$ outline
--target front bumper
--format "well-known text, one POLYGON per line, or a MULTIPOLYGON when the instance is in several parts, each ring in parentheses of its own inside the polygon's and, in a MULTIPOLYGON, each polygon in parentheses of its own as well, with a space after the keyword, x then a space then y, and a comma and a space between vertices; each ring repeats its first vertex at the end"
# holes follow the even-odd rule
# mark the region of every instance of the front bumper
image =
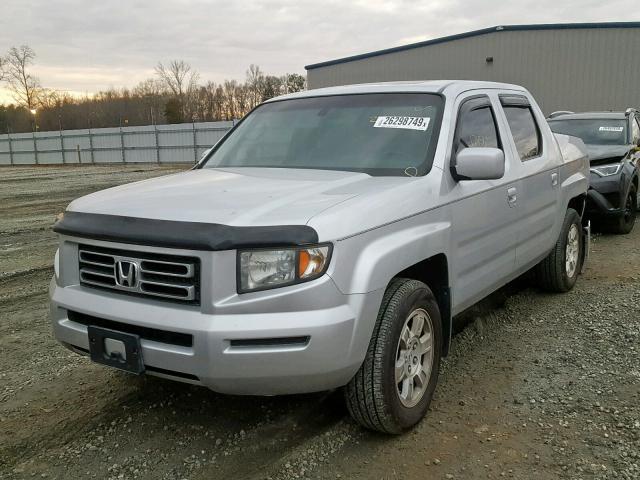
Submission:
POLYGON ((625 212, 624 207, 626 196, 629 191, 633 177, 625 166, 618 174, 602 177, 592 172, 590 175, 590 187, 588 191, 587 213, 589 217, 611 218, 623 216, 625 212))
POLYGON ((589 217, 618 217, 624 215, 624 211, 622 208, 614 206, 610 200, 604 195, 598 191, 590 187, 587 194, 588 201, 587 208, 587 213, 589 217))
MULTIPOLYGON (((302 393, 332 389, 346 384, 356 372, 364 358, 383 293, 379 291, 355 295, 343 295, 328 274, 311 282, 278 289, 239 295, 230 287, 235 284, 235 275, 206 278, 210 273, 224 271, 235 262, 235 252, 207 252, 163 251, 181 255, 199 255, 202 263, 202 297, 200 305, 183 305, 85 287, 77 283, 74 271, 77 267, 77 242, 72 239, 63 239, 60 258, 61 268, 60 278, 53 278, 50 286, 51 320, 55 337, 63 344, 78 353, 88 354, 87 324, 76 319, 95 317, 121 325, 124 331, 131 325, 157 332, 177 333, 193 339, 190 344, 182 342, 172 343, 169 336, 141 336, 142 355, 147 373, 190 383, 200 384, 220 393, 263 395, 302 393), (206 288, 216 283, 217 288, 206 288)), ((119 248, 151 250, 140 246, 108 244, 119 248)), ((105 246, 104 242, 91 243, 105 246)))

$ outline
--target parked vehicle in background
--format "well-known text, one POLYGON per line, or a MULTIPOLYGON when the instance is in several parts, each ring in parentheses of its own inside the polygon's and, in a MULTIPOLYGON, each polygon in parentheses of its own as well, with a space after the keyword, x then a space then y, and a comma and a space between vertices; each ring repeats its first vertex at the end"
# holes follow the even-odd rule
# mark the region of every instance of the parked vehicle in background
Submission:
POLYGON ((94 361, 138 374, 145 373, 206 386, 218 392, 261 395, 313 392, 344 386, 346 402, 353 418, 367 428, 396 434, 416 424, 425 415, 435 389, 441 358, 449 352, 453 316, 533 267, 541 288, 562 293, 573 288, 588 251, 582 216, 588 187, 588 160, 581 141, 564 135, 554 136, 530 93, 520 86, 487 82, 443 81, 356 85, 301 92, 267 101, 247 116, 192 171, 101 191, 73 201, 54 229, 61 237, 50 291, 52 324, 56 338, 73 351, 90 356, 94 361))
POLYGON ((586 214, 606 231, 624 234, 631 232, 635 223, 639 192, 638 183, 638 160, 640 160, 640 113, 632 108, 624 112, 559 113, 547 120, 553 132, 580 137, 584 142, 589 153, 591 168, 589 199, 586 214))
POLYGON ((556 111, 554 112, 553 112, 546 118, 551 119, 557 117, 561 115, 570 114, 575 113, 571 111, 556 111))

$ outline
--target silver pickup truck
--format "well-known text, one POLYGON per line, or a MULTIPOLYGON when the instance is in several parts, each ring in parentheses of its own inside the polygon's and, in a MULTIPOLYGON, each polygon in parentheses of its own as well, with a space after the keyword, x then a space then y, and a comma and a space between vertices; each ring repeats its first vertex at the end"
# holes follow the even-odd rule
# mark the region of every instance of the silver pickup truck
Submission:
POLYGON ((560 293, 572 289, 589 249, 582 218, 588 186, 589 164, 579 139, 553 135, 532 96, 520 86, 484 82, 436 81, 345 86, 297 93, 269 100, 250 113, 191 171, 112 188, 73 201, 53 229, 61 235, 50 290, 52 331, 63 345, 100 363, 139 374, 146 373, 235 394, 267 395, 312 392, 343 387, 352 418, 367 428, 398 434, 417 423, 426 413, 436 385, 441 357, 448 354, 454 316, 533 267, 541 288, 560 293))

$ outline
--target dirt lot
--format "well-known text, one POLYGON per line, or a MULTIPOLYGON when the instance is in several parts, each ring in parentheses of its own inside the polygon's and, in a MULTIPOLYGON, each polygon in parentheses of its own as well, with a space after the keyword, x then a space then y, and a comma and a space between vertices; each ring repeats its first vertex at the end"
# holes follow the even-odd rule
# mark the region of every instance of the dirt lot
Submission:
POLYGON ((47 290, 56 240, 50 229, 54 216, 78 195, 129 181, 170 173, 176 168, 113 166, 109 167, 1 168, 0 176, 0 478, 281 479, 465 479, 486 478, 551 479, 640 479, 640 227, 628 236, 600 236, 595 239, 591 262, 574 291, 565 295, 545 295, 521 282, 505 289, 473 313, 456 320, 460 331, 454 339, 453 354, 445 362, 430 414, 415 430, 401 437, 385 437, 359 429, 348 418, 339 392, 277 398, 227 397, 199 388, 148 377, 139 378, 98 366, 60 346, 53 340, 47 318, 47 290))

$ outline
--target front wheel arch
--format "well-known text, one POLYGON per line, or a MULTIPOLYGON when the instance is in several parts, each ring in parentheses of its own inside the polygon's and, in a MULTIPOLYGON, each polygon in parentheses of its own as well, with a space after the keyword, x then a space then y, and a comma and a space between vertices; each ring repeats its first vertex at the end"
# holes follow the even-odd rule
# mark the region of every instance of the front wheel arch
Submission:
POLYGON ((443 337, 442 348, 442 356, 446 357, 450 351, 450 347, 453 330, 452 319, 451 290, 449 282, 449 271, 448 258, 444 253, 440 253, 422 260, 396 274, 390 281, 389 284, 398 278, 418 280, 428 286, 435 296, 440 311, 443 337))

